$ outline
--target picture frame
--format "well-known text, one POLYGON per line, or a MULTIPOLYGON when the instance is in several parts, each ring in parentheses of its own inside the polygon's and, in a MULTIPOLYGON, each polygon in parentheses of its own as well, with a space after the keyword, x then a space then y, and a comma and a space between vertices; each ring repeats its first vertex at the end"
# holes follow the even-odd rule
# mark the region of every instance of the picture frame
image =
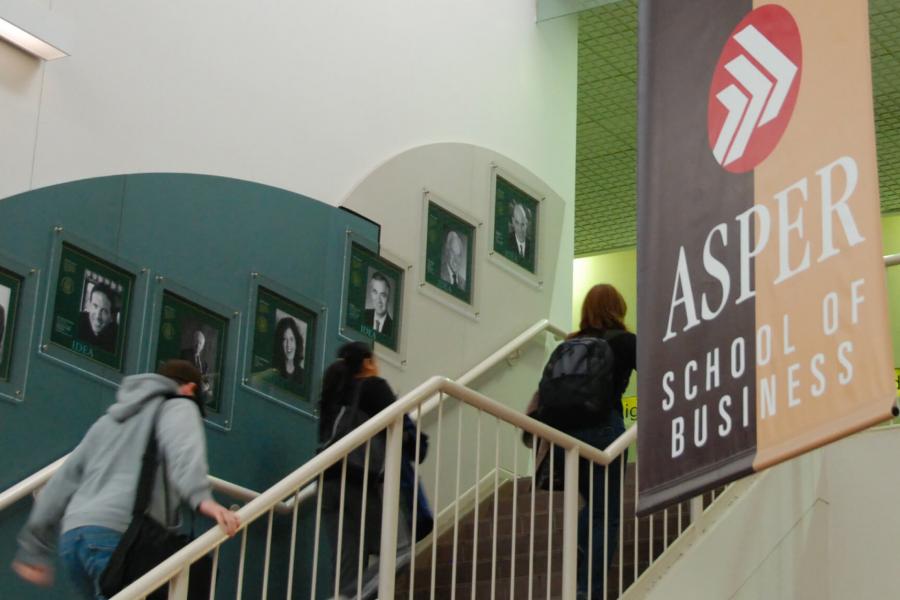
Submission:
POLYGON ((15 338, 16 321, 20 307, 19 303, 26 277, 0 266, 0 382, 8 382, 10 378, 12 359, 13 342, 15 338))
POLYGON ((399 265, 358 243, 351 241, 349 245, 349 266, 345 284, 343 311, 343 329, 352 329, 394 353, 399 355, 403 330, 403 299, 405 291, 405 275, 408 268, 399 265))
POLYGON ((33 337, 35 331, 41 273, 39 268, 23 264, 7 254, 0 252, 0 309, 4 313, 0 326, 0 398, 15 403, 22 403, 26 398, 27 375, 33 353, 33 337))
POLYGON ((145 311, 150 269, 140 267, 93 244, 57 225, 53 230, 53 238, 48 276, 50 281, 46 294, 39 355, 115 388, 125 374, 137 372, 142 363, 145 311))
POLYGON ((510 173, 492 163, 490 182, 491 213, 491 247, 489 257, 493 263, 524 282, 539 288, 543 287, 540 255, 541 257, 542 208, 545 197, 518 180, 510 173))
POLYGON ((324 359, 325 333, 327 329, 327 308, 323 302, 310 298, 254 271, 251 280, 248 317, 242 383, 245 389, 292 410, 312 416, 318 415, 316 403, 321 383, 320 376, 324 359))
POLYGON ((215 428, 226 431, 232 427, 233 407, 236 383, 235 379, 240 332, 241 311, 223 305, 161 275, 156 275, 153 308, 154 319, 150 326, 151 338, 147 371, 155 372, 165 360, 180 359, 191 361, 201 373, 206 412, 205 421, 215 428))
POLYGON ((457 312, 476 320, 479 315, 477 304, 477 264, 478 234, 482 222, 428 190, 423 193, 423 266, 419 288, 432 298, 457 312))

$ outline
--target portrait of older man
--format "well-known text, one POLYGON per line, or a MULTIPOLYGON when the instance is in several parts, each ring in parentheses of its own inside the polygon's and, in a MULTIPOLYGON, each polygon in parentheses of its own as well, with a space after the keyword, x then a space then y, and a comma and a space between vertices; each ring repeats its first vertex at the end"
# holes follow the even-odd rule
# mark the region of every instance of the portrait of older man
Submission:
POLYGON ((389 305, 392 299, 392 286, 390 281, 382 272, 375 271, 371 277, 369 282, 368 303, 373 307, 365 309, 365 325, 369 326, 374 331, 389 337, 393 335, 393 319, 388 310, 389 305))
POLYGON ((445 235, 441 259, 440 278, 449 284, 463 291, 467 290, 467 256, 466 237, 455 230, 451 230, 445 235))
POLYGON ((207 343, 206 336, 201 329, 195 329, 190 337, 191 341, 190 347, 181 349, 181 359, 191 362, 201 375, 201 387, 203 392, 208 396, 212 396, 212 388, 209 373, 209 361, 207 355, 207 343))
POLYGON ((531 222, 526 208, 521 203, 513 201, 510 205, 510 213, 509 230, 507 242, 507 248, 515 262, 528 268, 533 268, 534 258, 533 234, 529 229, 531 222))
POLYGON ((80 316, 76 335, 77 339, 101 350, 112 353, 116 352, 116 344, 118 333, 118 294, 106 283, 99 282, 93 284, 80 316))

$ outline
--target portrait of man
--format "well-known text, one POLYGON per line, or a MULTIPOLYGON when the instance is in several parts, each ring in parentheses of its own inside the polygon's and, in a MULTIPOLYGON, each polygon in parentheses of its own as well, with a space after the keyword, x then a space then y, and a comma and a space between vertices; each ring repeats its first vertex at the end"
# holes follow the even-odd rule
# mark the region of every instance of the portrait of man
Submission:
POLYGON ((447 283, 461 290, 466 291, 467 265, 467 237, 455 230, 451 230, 446 233, 443 244, 441 259, 440 278, 447 283))
POLYGON ((494 252, 528 272, 536 274, 537 239, 540 201, 532 194, 498 174, 495 181, 493 248, 494 252))
POLYGON ((195 368, 197 368, 201 375, 201 386, 203 392, 207 398, 212 397, 212 389, 209 366, 210 362, 208 354, 207 343, 207 335, 199 328, 190 331, 188 335, 190 342, 190 346, 181 350, 181 359, 191 362, 195 368))
POLYGON ((529 265, 533 265, 534 261, 533 235, 529 228, 531 223, 527 209, 521 203, 514 201, 510 203, 509 210, 510 214, 509 231, 507 243, 507 248, 511 250, 514 254, 515 261, 520 264, 529 265))
POLYGON ((85 299, 79 319, 76 334, 77 339, 94 347, 110 353, 115 353, 118 333, 118 314, 119 295, 110 285, 102 281, 92 282, 86 278, 86 288, 85 299))
POLYGON ((393 333, 393 319, 390 313, 389 308, 392 298, 392 286, 390 281, 382 272, 376 271, 369 278, 367 304, 370 308, 365 308, 364 324, 372 328, 374 332, 390 337, 393 333))

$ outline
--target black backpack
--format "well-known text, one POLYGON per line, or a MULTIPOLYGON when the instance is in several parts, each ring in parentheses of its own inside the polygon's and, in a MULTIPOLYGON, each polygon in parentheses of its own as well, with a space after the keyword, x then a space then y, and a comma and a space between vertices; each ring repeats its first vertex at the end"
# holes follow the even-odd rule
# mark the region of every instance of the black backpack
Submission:
POLYGON ((543 371, 539 386, 538 412, 535 417, 551 426, 557 427, 580 423, 595 423, 603 420, 609 415, 617 396, 613 375, 614 355, 608 341, 622 332, 610 331, 602 337, 576 337, 563 341, 552 353, 543 371))

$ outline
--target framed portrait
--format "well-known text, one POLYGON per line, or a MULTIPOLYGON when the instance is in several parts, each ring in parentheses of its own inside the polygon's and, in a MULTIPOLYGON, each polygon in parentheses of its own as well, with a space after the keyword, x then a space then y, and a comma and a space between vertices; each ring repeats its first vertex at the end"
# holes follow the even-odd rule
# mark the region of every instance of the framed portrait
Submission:
POLYGON ((493 254, 504 258, 512 264, 533 275, 537 273, 539 230, 540 200, 537 195, 525 190, 523 186, 513 183, 510 177, 494 167, 493 172, 492 250, 493 254))
POLYGON ((316 352, 319 333, 318 315, 322 312, 318 305, 313 309, 273 290, 270 283, 267 287, 264 283, 256 286, 254 317, 250 334, 252 341, 249 369, 249 378, 245 378, 245 383, 269 398, 309 413, 313 413, 314 377, 318 364, 316 352))
POLYGON ((459 213, 450 209, 446 203, 441 201, 431 193, 426 192, 425 259, 424 282, 463 303, 470 306, 474 304, 474 260, 477 224, 474 220, 468 220, 459 213))
POLYGON ((50 333, 50 342, 78 355, 122 373, 124 367, 127 326, 135 284, 135 274, 121 267, 67 242, 63 242, 59 256, 50 333))
POLYGON ((26 399, 29 366, 31 358, 35 353, 32 345, 38 305, 38 292, 40 273, 38 268, 23 264, 7 254, 0 252, 0 399, 18 403, 26 399))
POLYGON ((15 334, 18 311, 19 299, 24 281, 24 277, 0 267, 0 381, 6 382, 10 381, 13 344, 15 334))
POLYGON ((345 285, 344 327, 352 329, 382 345, 394 352, 398 352, 402 322, 402 302, 404 291, 404 279, 405 269, 393 263, 358 243, 351 242, 348 274, 345 285))
POLYGON ((174 359, 181 359, 189 361, 200 371, 203 391, 208 414, 221 415, 223 411, 223 402, 225 358, 228 341, 228 318, 166 289, 162 296, 154 370, 167 360, 174 359))

